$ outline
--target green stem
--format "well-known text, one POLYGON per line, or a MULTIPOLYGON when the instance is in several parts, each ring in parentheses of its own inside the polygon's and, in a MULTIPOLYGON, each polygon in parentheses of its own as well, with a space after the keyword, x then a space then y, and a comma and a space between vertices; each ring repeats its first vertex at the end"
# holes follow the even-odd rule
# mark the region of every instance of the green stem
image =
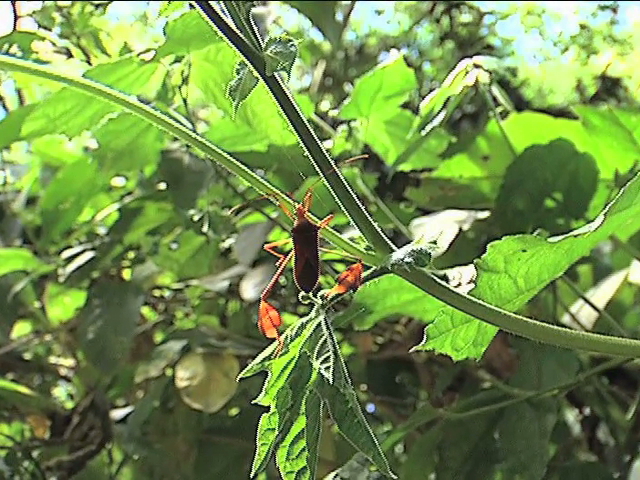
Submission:
POLYGON ((352 222, 359 230, 376 252, 379 258, 394 251, 395 247, 376 224, 362 205, 344 177, 337 168, 320 141, 298 108, 290 93, 278 75, 267 75, 264 60, 224 17, 209 2, 201 1, 194 2, 201 15, 243 57, 257 76, 262 79, 299 139, 310 160, 327 185, 337 203, 352 222))
MULTIPOLYGON (((585 332, 578 332, 550 325, 523 317, 492 306, 473 297, 459 293, 437 278, 423 270, 417 268, 398 269, 393 272, 447 304, 481 320, 512 333, 552 345, 612 355, 640 357, 640 341, 630 339, 606 336, 585 332)), ((0 54, 0 69, 19 72, 62 83, 133 114, 179 139, 218 163, 265 195, 271 195, 292 210, 295 204, 289 197, 258 176, 237 160, 167 115, 144 104, 130 96, 88 79, 60 73, 50 67, 0 54)), ((370 265, 379 266, 384 260, 381 255, 364 251, 342 237, 332 229, 326 227, 322 234, 333 244, 370 265)), ((376 245, 386 244, 386 237, 376 239, 376 245)), ((352 213, 351 206, 344 202, 346 208, 352 213)), ((374 237, 365 237, 373 244, 374 237)), ((381 250, 386 253, 390 245, 381 250)), ((365 232, 366 227, 361 231, 366 235, 371 232, 365 232)), ((358 206, 354 211, 362 212, 358 206)), ((330 174, 329 179, 338 177, 330 174)))
MULTIPOLYGON (((114 89, 83 77, 79 77, 57 72, 50 67, 8 56, 0 55, 0 69, 23 73, 58 82, 107 102, 137 116, 191 146, 245 181, 258 191, 293 210, 296 205, 291 198, 257 175, 250 169, 233 157, 169 116, 139 101, 132 96, 124 94, 114 89)), ((323 231, 323 235, 338 247, 355 257, 360 258, 366 263, 374 265, 378 263, 379 259, 373 255, 364 251, 351 242, 345 239, 334 230, 327 227, 323 231)))
POLYGON ((476 298, 458 293, 441 280, 420 270, 409 270, 399 267, 393 269, 393 273, 398 274, 413 284, 445 303, 453 306, 461 311, 511 333, 533 340, 560 347, 617 356, 634 357, 640 357, 640 340, 603 335, 587 332, 580 332, 530 319, 501 309, 486 303, 476 298))

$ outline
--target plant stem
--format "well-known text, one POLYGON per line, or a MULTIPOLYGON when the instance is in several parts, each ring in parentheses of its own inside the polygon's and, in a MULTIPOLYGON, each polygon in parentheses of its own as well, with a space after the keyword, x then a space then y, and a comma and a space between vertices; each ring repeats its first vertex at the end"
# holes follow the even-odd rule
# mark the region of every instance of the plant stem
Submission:
MULTIPOLYGON (((275 203, 279 202, 293 210, 296 203, 287 195, 256 174, 242 163, 168 115, 156 109, 139 101, 134 97, 83 77, 73 76, 58 72, 49 67, 9 56, 0 55, 0 69, 19 72, 58 82, 112 104, 144 120, 179 139, 241 178, 261 193, 274 199, 275 203)), ((323 235, 338 247, 369 264, 374 265, 378 263, 379 258, 361 249, 327 226, 323 231, 323 235)), ((318 218, 311 218, 318 222, 318 218)))
MULTIPOLYGON (((512 333, 534 340, 562 347, 612 355, 640 357, 640 341, 631 339, 607 336, 561 328, 516 315, 454 290, 448 285, 423 269, 412 268, 395 268, 391 271, 447 304, 476 318, 512 333)), ((5 55, 0 55, 0 69, 15 71, 61 83, 133 114, 191 146, 239 177, 263 194, 272 196, 291 209, 295 208, 293 200, 253 172, 233 157, 167 115, 139 101, 133 97, 83 77, 73 76, 55 71, 53 68, 5 55)), ((322 234, 337 247, 373 266, 382 266, 385 259, 371 239, 366 237, 376 248, 376 253, 366 252, 342 237, 335 231, 327 227, 322 234)), ((386 252, 392 247, 386 243, 386 237, 382 236, 375 243, 386 247, 381 251, 386 252)), ((344 205, 352 214, 351 207, 344 201, 344 205)), ((364 211, 359 207, 354 210, 360 214, 364 211)), ((330 175, 328 179, 335 179, 339 175, 330 175)), ((324 151, 320 145, 315 151, 324 151)), ((366 236, 372 232, 361 231, 366 236)))
POLYGON ((275 75, 267 75, 264 60, 224 17, 209 2, 201 1, 194 2, 202 17, 218 31, 220 35, 228 41, 246 61, 255 74, 264 81, 268 89, 296 134, 314 167, 327 185, 332 195, 342 210, 372 246, 379 256, 386 256, 396 249, 369 215, 324 148, 322 144, 298 108, 290 93, 279 76, 275 75))

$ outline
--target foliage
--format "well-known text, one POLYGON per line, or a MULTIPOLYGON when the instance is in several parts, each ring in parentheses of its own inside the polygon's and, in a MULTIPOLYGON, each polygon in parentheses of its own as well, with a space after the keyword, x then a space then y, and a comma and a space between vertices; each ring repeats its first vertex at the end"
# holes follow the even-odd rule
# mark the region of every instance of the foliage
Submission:
POLYGON ((552 31, 557 12, 529 2, 493 8, 478 2, 395 2, 371 7, 365 2, 290 2, 258 6, 250 2, 227 2, 213 9, 208 2, 132 2, 48 2, 30 14, 40 28, 0 36, 0 154, 3 164, 0 227, 0 329, 1 473, 8 478, 174 479, 227 478, 458 478, 627 478, 638 456, 638 375, 631 358, 639 355, 638 275, 640 215, 640 116, 630 39, 617 27, 618 5, 592 4, 578 32, 556 35, 534 61, 517 54, 517 36, 552 31), (322 256, 322 290, 356 258, 369 266, 360 290, 336 298, 320 293, 299 296, 288 272, 270 298, 284 318, 283 348, 264 339, 256 327, 258 301, 276 268, 262 244, 288 238, 291 224, 278 207, 289 209, 313 186, 313 214, 336 216, 320 236, 335 248, 322 256), (570 74, 545 78, 558 48, 574 60, 570 74), (512 38, 500 33, 512 18, 525 19, 526 31, 512 38), (338 161, 366 152, 367 159, 335 169, 324 150, 338 161), (604 73, 597 68, 604 54, 613 58, 604 73), (276 201, 259 202, 259 193, 276 201))

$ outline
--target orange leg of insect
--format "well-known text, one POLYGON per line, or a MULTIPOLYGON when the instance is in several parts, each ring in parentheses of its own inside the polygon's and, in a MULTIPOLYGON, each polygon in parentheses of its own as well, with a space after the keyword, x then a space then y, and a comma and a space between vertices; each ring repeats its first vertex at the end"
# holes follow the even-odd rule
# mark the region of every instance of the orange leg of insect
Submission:
POLYGON ((279 252, 274 249, 291 242, 291 238, 285 239, 265 244, 263 247, 264 250, 268 252, 282 260, 286 255, 279 252))
POLYGON ((293 255, 293 251, 286 255, 282 255, 275 252, 280 257, 276 264, 277 267, 276 271, 262 293, 260 299, 258 321, 258 328, 265 337, 277 340, 278 344, 276 351, 276 356, 280 353, 283 347, 283 343, 279 333, 278 328, 282 323, 281 317, 279 311, 267 300, 276 284, 293 255))

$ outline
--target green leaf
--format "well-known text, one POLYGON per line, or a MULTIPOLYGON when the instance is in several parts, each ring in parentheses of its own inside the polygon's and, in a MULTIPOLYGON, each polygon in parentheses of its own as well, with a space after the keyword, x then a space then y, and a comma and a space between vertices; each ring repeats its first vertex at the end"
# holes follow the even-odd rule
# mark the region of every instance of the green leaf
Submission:
POLYGON ((207 47, 214 43, 221 42, 221 39, 196 10, 191 10, 168 22, 164 27, 165 40, 164 44, 157 49, 157 57, 163 57, 171 54, 178 55, 189 54, 207 47))
POLYGON ((393 315, 408 316, 427 323, 431 322, 437 313, 443 305, 440 301, 429 295, 425 295, 423 291, 396 275, 385 275, 365 284, 355 294, 353 304, 344 312, 344 316, 354 315, 354 327, 359 330, 365 330, 369 329, 378 322, 393 315))
POLYGON ((47 318, 51 325, 58 325, 73 318, 77 311, 85 304, 87 297, 87 291, 82 289, 68 287, 57 283, 51 282, 47 284, 43 300, 47 318))
POLYGON ((96 157, 100 159, 101 170, 107 174, 121 174, 131 172, 136 172, 157 164, 159 160, 165 137, 162 131, 152 125, 133 115, 121 112, 117 117, 110 120, 95 132, 95 137, 100 146, 94 153, 96 157))
POLYGON ((46 187, 40 199, 39 206, 42 217, 43 237, 46 242, 56 242, 73 224, 91 198, 98 193, 104 184, 104 179, 100 176, 98 164, 85 157, 84 159, 71 163, 59 170, 54 178, 46 187))
MULTIPOLYGON (((21 139, 28 139, 51 133, 60 133, 73 137, 87 130, 93 129, 107 114, 119 110, 107 102, 96 101, 95 97, 78 91, 69 87, 65 87, 52 95, 37 106, 24 122, 21 131, 21 139)), ((111 63, 99 65, 87 71, 84 76, 109 86, 122 92, 154 98, 163 81, 166 74, 166 68, 158 62, 145 63, 129 56, 111 63)), ((124 130, 120 135, 129 135, 124 130)))
POLYGON ((25 248, 11 247, 4 247, 0 249, 0 276, 5 275, 8 273, 22 271, 28 272, 33 271, 45 264, 29 250, 25 248))
POLYGON ((246 99, 258 83, 258 79, 245 61, 241 61, 236 64, 236 66, 233 77, 229 83, 227 89, 227 96, 231 101, 233 108, 234 116, 242 102, 246 99))
POLYGON ((374 435, 364 417, 354 390, 345 388, 339 389, 329 384, 323 376, 318 390, 328 406, 330 417, 335 421, 340 432, 352 445, 369 458, 380 471, 387 476, 393 478, 397 478, 391 471, 387 461, 374 435))
POLYGON ((144 300, 144 295, 134 284, 114 279, 100 279, 90 287, 86 304, 79 316, 78 336, 87 361, 103 375, 107 377, 115 373, 122 364, 127 361, 133 341, 135 329, 140 317, 140 309, 144 300))
POLYGON ((400 477, 403 480, 422 480, 429 477, 434 471, 437 461, 437 448, 442 436, 442 427, 439 425, 430 429, 419 438, 412 446, 405 461, 403 462, 400 477))
MULTIPOLYGON (((640 174, 627 184, 601 214, 592 222, 567 234, 547 239, 531 235, 518 235, 505 237, 488 245, 487 251, 476 263, 478 274, 476 286, 471 293, 486 302, 510 311, 516 311, 550 282, 557 278, 579 259, 587 254, 599 243, 614 233, 623 239, 640 229, 640 174)), ((440 311, 432 324, 427 327, 424 341, 416 348, 426 350, 432 350, 449 355, 455 360, 480 357, 497 331, 496 327, 480 321, 447 305, 440 311)))
MULTIPOLYGON (((394 164, 400 155, 410 146, 411 138, 406 136, 416 115, 407 110, 399 107, 386 107, 384 115, 372 115, 365 125, 361 127, 361 138, 376 151, 388 165, 394 164)), ((422 142, 401 166, 400 170, 404 171, 437 167, 441 162, 440 155, 445 151, 451 137, 442 129, 437 129, 422 142)))
POLYGON ((11 111, 0 122, 0 149, 3 149, 22 138, 21 133, 24 123, 29 116, 38 105, 36 104, 30 104, 11 111))
POLYGON ((284 35, 267 38, 264 49, 265 68, 268 75, 272 75, 276 72, 283 72, 290 78, 293 65, 297 57, 298 53, 297 43, 291 37, 284 35))
POLYGON ((42 414, 44 412, 52 412, 60 409, 57 404, 50 398, 40 395, 28 387, 8 379, 0 378, 0 406, 4 411, 12 410, 16 410, 25 414, 34 413, 42 414))
POLYGON ((473 421, 465 420, 457 420, 447 421, 443 427, 442 438, 438 448, 438 462, 436 468, 436 479, 441 480, 454 480, 470 478, 493 478, 492 474, 499 460, 497 447, 492 435, 495 423, 499 416, 498 412, 473 415, 473 421))
POLYGON ((269 373, 260 395, 253 402, 271 408, 261 419, 257 439, 256 452, 252 466, 252 477, 264 469, 274 448, 278 446, 278 458, 283 478, 313 478, 317 462, 316 453, 319 440, 322 410, 320 406, 320 398, 329 408, 331 414, 345 438, 371 458, 379 470, 392 477, 388 464, 377 442, 362 413, 329 321, 321 308, 316 306, 309 317, 289 328, 282 337, 285 347, 280 355, 273 358, 275 346, 266 349, 240 373, 239 378, 247 377, 267 368, 269 373))
POLYGON ((342 25, 336 20, 336 8, 339 2, 335 1, 312 2, 306 1, 288 1, 287 3, 309 18, 315 27, 321 32, 334 48, 340 44, 343 29, 342 25))
POLYGON ((302 411, 285 437, 280 444, 276 453, 278 468, 284 480, 300 480, 307 479, 312 480, 316 478, 316 471, 320 430, 320 422, 322 418, 322 404, 317 394, 313 391, 307 391, 302 411))
POLYGON ((600 171, 601 177, 609 179, 614 177, 615 173, 627 171, 636 163, 640 152, 640 133, 637 128, 638 110, 632 111, 607 107, 576 106, 575 110, 580 116, 581 124, 590 143, 587 151, 596 158, 600 171))
MULTIPOLYGON (((498 444, 505 462, 504 470, 508 478, 520 478, 528 480, 537 480, 543 477, 550 459, 551 451, 549 447, 552 432, 558 417, 559 401, 555 399, 541 399, 524 402, 508 407, 497 425, 498 444), (528 433, 523 436, 523 431, 528 433)), ((531 391, 551 389, 575 378, 579 368, 579 360, 574 352, 536 343, 523 339, 514 339, 514 346, 519 352, 519 368, 515 375, 510 379, 509 384, 518 388, 531 391)))
MULTIPOLYGON (((361 119, 367 121, 374 117, 387 118, 397 112, 393 107, 398 107, 408 99, 410 94, 417 89, 417 83, 414 72, 405 62, 403 56, 397 56, 371 70, 357 80, 350 97, 341 108, 338 115, 342 119, 361 119)), ((408 128, 405 135, 409 132, 408 128)))
POLYGON ((224 5, 228 13, 236 27, 239 31, 255 50, 259 50, 261 47, 261 40, 257 32, 252 14, 252 9, 257 3, 253 1, 243 1, 231 0, 224 3, 224 5))
POLYGON ((563 139, 557 139, 546 145, 537 145, 527 148, 507 169, 492 215, 496 220, 504 233, 530 232, 537 228, 541 228, 553 234, 565 231, 571 226, 571 222, 582 218, 597 188, 598 172, 596 163, 590 155, 578 152, 573 144, 563 139))

